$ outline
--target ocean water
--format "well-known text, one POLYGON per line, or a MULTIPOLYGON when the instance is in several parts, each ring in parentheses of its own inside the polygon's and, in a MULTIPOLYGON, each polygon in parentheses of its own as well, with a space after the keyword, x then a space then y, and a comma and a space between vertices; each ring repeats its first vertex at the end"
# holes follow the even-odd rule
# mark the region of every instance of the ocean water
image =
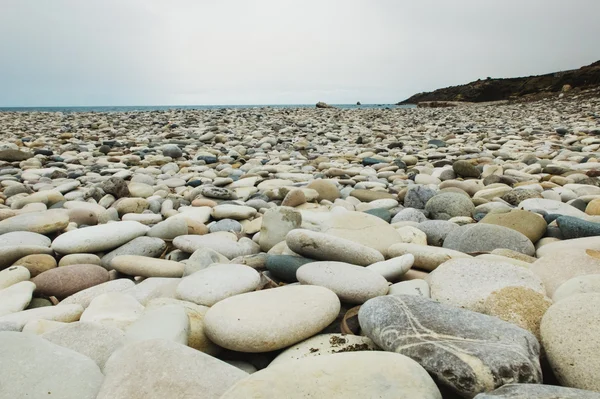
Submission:
MULTIPOLYGON (((273 105, 174 105, 152 106, 85 106, 63 107, 0 107, 0 112, 61 112, 65 113, 82 112, 121 112, 144 111, 188 110, 204 110, 227 109, 245 109, 268 108, 284 109, 289 108, 315 108, 315 104, 275 104, 273 105)), ((414 105, 403 105, 399 106, 394 104, 364 104, 359 106, 354 104, 330 104, 341 109, 383 109, 412 108, 417 107, 414 105)))

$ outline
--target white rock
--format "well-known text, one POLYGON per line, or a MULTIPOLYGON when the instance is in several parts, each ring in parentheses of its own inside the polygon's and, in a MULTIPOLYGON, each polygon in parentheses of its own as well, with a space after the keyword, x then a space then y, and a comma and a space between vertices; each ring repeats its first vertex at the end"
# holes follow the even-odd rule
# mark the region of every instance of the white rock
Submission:
POLYGON ((210 340, 227 349, 245 352, 265 352, 280 349, 301 341, 317 333, 327 326, 338 316, 340 305, 338 297, 327 288, 315 286, 287 286, 237 295, 219 302, 209 309, 205 317, 205 331, 210 340))
POLYGON ((600 274, 589 274, 575 277, 568 280, 559 286, 554 292, 552 299, 555 303, 574 295, 589 293, 600 293, 600 274))
MULTIPOLYGON (((94 298, 79 319, 83 322, 94 322, 124 330, 128 326, 139 318, 144 310, 144 306, 140 304, 136 299, 131 296, 120 292, 108 292, 100 295, 94 298)), ((79 306, 77 305, 64 305, 67 306, 79 306)))
POLYGON ((0 398, 4 399, 21 398, 48 398, 53 397, 63 399, 95 399, 103 380, 103 376, 97 365, 89 358, 74 351, 57 345, 31 334, 12 332, 0 332, 0 378, 2 382, 2 388, 0 392, 0 398))
POLYGON ((211 214, 213 218, 218 219, 222 219, 227 218, 237 220, 241 220, 250 218, 257 214, 257 210, 251 207, 247 206, 239 205, 226 204, 222 205, 218 205, 213 208, 211 214))
POLYGON ((366 268, 375 272, 381 275, 389 281, 396 281, 410 269, 414 263, 415 257, 411 254, 407 254, 384 261, 375 263, 368 266, 366 268))
POLYGON ((183 263, 162 259, 153 258, 136 255, 120 255, 113 258, 110 264, 112 268, 124 274, 132 276, 153 277, 182 277, 185 266, 183 263))
POLYGON ((0 270, 0 289, 4 289, 20 282, 30 280, 30 273, 28 269, 22 266, 11 266, 3 270, 0 270))
POLYGON ((83 228, 68 232, 61 235, 54 240, 52 244, 52 249, 60 254, 83 253, 91 253, 111 250, 130 241, 135 238, 146 234, 150 227, 134 221, 125 221, 123 222, 117 222, 83 228))
POLYGON ((382 275, 367 268, 346 263, 340 262, 326 261, 328 262, 314 262, 308 263, 302 266, 297 270, 296 275, 300 283, 308 285, 312 285, 325 287, 336 293, 342 302, 361 304, 370 299, 379 296, 387 294, 389 288, 386 280, 382 275))
POLYGON ((259 273, 251 267, 240 264, 217 264, 199 271, 182 279, 177 288, 176 295, 180 299, 209 307, 226 298, 243 293, 253 291, 257 288, 261 281, 259 273))
POLYGON ((0 317, 0 324, 7 323, 12 323, 17 326, 18 330, 22 330, 26 323, 35 320, 40 319, 64 322, 71 322, 79 320, 80 316, 82 315, 83 309, 80 305, 66 305, 62 306, 49 306, 25 310, 0 317))
POLYGON ((27 307, 32 299, 32 295, 36 287, 34 283, 29 281, 23 281, 0 290, 0 316, 21 311, 27 307))
POLYGON ((418 279, 404 281, 391 285, 389 289, 388 295, 417 295, 425 297, 430 299, 430 289, 429 285, 426 280, 418 279))
POLYGON ((131 280, 122 278, 105 282, 78 292, 66 298, 60 302, 58 306, 70 304, 76 304, 81 305, 84 309, 88 307, 92 300, 96 297, 105 293, 112 292, 119 292, 124 291, 135 286, 135 283, 131 280))
POLYGON ((173 278, 151 277, 152 278, 147 278, 133 287, 122 291, 124 294, 129 295, 136 299, 140 303, 145 306, 147 302, 155 298, 175 298, 175 291, 177 286, 181 280, 180 278, 173 278))
POLYGON ((415 260, 413 266, 420 269, 431 271, 438 267, 441 264, 451 259, 472 258, 470 255, 457 251, 449 249, 438 247, 423 245, 404 243, 399 243, 391 246, 388 250, 388 255, 391 257, 397 257, 409 254, 413 254, 415 260))
POLYGON ((125 339, 127 343, 155 339, 164 339, 179 343, 184 345, 188 345, 188 337, 190 329, 190 322, 187 314, 184 308, 178 305, 168 305, 145 311, 141 317, 128 326, 125 330, 125 339))

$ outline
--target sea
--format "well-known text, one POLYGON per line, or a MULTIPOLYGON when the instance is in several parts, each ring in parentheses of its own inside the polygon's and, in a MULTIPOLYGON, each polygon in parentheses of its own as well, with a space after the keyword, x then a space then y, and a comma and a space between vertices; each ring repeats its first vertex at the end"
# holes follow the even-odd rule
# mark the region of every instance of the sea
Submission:
MULTIPOLYGON (((111 112, 159 111, 178 110, 206 110, 229 109, 252 109, 263 108, 282 109, 305 108, 315 108, 315 104, 265 104, 263 105, 171 105, 149 106, 76 106, 68 107, 64 106, 48 107, 0 107, 0 112, 60 112, 65 113, 88 112, 96 112, 100 113, 111 112)), ((338 109, 384 109, 413 108, 417 105, 374 104, 365 104, 361 105, 351 104, 330 104, 338 109)))

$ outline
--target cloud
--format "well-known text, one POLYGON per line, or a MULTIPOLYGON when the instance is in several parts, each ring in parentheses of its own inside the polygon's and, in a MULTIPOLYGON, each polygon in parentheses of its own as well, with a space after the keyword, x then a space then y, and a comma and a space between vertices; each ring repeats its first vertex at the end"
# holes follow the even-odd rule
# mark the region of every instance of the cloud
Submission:
POLYGON ((494 2, 477 0, 438 1, 370 0, 307 0, 296 2, 285 0, 223 1, 189 0, 3 0, 0 9, 0 105, 73 105, 295 103, 312 103, 321 100, 333 103, 390 103, 406 98, 413 93, 491 76, 519 76, 579 67, 600 59, 597 43, 600 27, 595 19, 600 11, 600 3, 595 0, 539 0, 494 2))

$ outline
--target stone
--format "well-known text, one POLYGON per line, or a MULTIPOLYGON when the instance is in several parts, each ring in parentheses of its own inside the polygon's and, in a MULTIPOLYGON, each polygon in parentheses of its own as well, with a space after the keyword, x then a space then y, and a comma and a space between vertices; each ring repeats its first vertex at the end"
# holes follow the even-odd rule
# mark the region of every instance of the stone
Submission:
POLYGON ((16 231, 12 232, 6 233, 0 235, 0 247, 11 246, 27 245, 42 246, 50 247, 52 241, 48 237, 42 234, 25 231, 16 231))
POLYGON ((426 221, 427 219, 424 213, 414 208, 405 208, 399 212, 392 218, 391 223, 395 223, 403 221, 413 221, 418 223, 426 221))
POLYGON ((543 245, 538 245, 536 252, 536 257, 541 258, 550 255, 563 252, 572 249, 583 249, 587 250, 600 251, 600 237, 588 237, 566 240, 558 240, 551 237, 546 237, 539 241, 541 242, 547 239, 552 239, 551 241, 543 243, 543 245))
POLYGON ((559 216, 556 220, 556 222, 564 239, 574 239, 595 236, 600 236, 600 223, 591 222, 576 217, 564 216, 559 216))
POLYGON ((500 319, 516 325, 533 333, 539 341, 540 338, 539 327, 543 316, 553 302, 544 294, 526 287, 514 286, 507 286, 491 293, 485 300, 483 308, 483 313, 500 318, 500 319))
POLYGON ((14 264, 18 260, 26 256, 34 254, 45 254, 49 255, 53 253, 51 249, 45 246, 27 245, 17 245, 15 246, 8 246, 0 247, 0 270, 4 269, 14 264))
POLYGON ((22 231, 43 234, 48 234, 64 230, 67 226, 69 222, 69 214, 64 210, 52 209, 47 211, 37 212, 29 212, 14 216, 4 220, 0 221, 0 235, 12 232, 22 231))
POLYGON ((315 260, 298 256, 284 255, 268 255, 266 265, 267 270, 275 277, 285 282, 290 283, 297 282, 296 273, 299 268, 305 264, 312 262, 315 262, 315 260))
POLYGON ((409 243, 399 243, 391 246, 388 251, 388 255, 391 257, 397 257, 409 254, 414 255, 414 262, 413 267, 424 270, 431 271, 438 267, 441 264, 451 259, 462 258, 472 258, 470 255, 457 251, 449 249, 409 243))
POLYGON ((400 238, 397 243, 407 243, 423 245, 427 245, 427 238, 426 234, 416 227, 412 226, 404 226, 396 229, 396 231, 400 234, 400 238))
POLYGON ((97 265, 84 265, 73 265, 65 266, 48 270, 31 279, 36 286, 36 293, 47 296, 54 296, 59 299, 63 299, 80 291, 108 281, 109 275, 105 268, 97 265))
POLYGON ((218 302, 205 315, 205 331, 210 340, 225 348, 243 352, 267 352, 283 348, 297 343, 316 334, 332 322, 339 315, 340 303, 336 294, 327 288, 315 286, 287 286, 237 295, 218 302), (268 314, 268 318, 263 317, 268 314))
POLYGON ((289 248, 296 253, 302 256, 315 259, 344 262, 365 266, 384 260, 384 256, 376 250, 350 240, 327 234, 303 229, 296 229, 289 232, 286 237, 286 243, 289 248))
POLYGON ((29 397, 33 398, 52 397, 64 399, 95 399, 103 380, 103 376, 97 365, 88 357, 66 348, 54 344, 44 339, 34 335, 15 332, 0 332, 0 356, 3 360, 0 364, 0 379, 2 386, 1 399, 29 397), (47 372, 50 370, 60 370, 60 372, 47 372))
POLYGON ((440 247, 442 246, 445 239, 450 232, 459 227, 458 224, 451 222, 443 220, 427 220, 418 224, 416 227, 425 233, 427 238, 427 244, 430 245, 440 247))
POLYGON ((254 373, 239 382, 222 396, 221 399, 252 398, 276 399, 284 397, 294 399, 317 397, 357 399, 361 398, 406 399, 418 398, 423 399, 441 399, 442 397, 432 378, 414 361, 402 355, 383 352, 358 352, 333 354, 290 361, 275 365, 254 373))
MULTIPOLYGON (((389 224, 378 217, 361 212, 345 212, 333 213, 319 228, 320 232, 346 239, 376 250, 385 256, 388 256, 387 251, 392 244, 399 242, 400 238, 400 234, 389 224)), ((356 262, 349 262, 356 264, 356 262)))
POLYGON ((556 303, 550 307, 542 319, 541 328, 541 341, 554 374, 561 385, 576 388, 594 391, 600 391, 600 382, 597 377, 600 369, 600 334, 598 330, 600 323, 600 293, 588 293, 571 296, 556 303))
POLYGON ((185 235, 177 237, 173 240, 173 244, 176 248, 188 253, 192 253, 201 248, 209 248, 219 253, 229 259, 233 259, 242 256, 255 254, 260 252, 260 248, 258 244, 246 238, 241 238, 238 242, 236 235, 226 232, 219 232, 200 236, 194 235, 185 235))
POLYGON ((596 392, 551 385, 531 384, 507 384, 491 392, 478 394, 474 399, 600 399, 600 394, 596 392))
POLYGON ((233 385, 247 376, 248 374, 209 355, 183 345, 163 339, 154 339, 128 344, 110 358, 104 368, 105 379, 96 399, 151 399, 204 397, 218 399, 233 385))
POLYGON ((212 217, 216 219, 222 219, 227 218, 237 220, 241 220, 250 218, 256 215, 257 210, 253 208, 248 206, 236 205, 225 204, 223 205, 218 205, 212 208, 212 217))
POLYGON ((331 180, 322 179, 318 179, 310 182, 306 187, 317 191, 319 195, 317 199, 319 201, 325 200, 333 202, 338 198, 340 198, 340 192, 336 184, 331 180))
POLYGON ((162 259, 151 258, 138 255, 119 255, 112 258, 110 265, 113 269, 127 275, 147 277, 182 277, 185 265, 183 263, 162 259))
POLYGON ((2 316, 24 310, 29 304, 32 298, 33 293, 35 289, 35 284, 29 281, 22 281, 0 290, 0 316, 2 316))
POLYGON ((46 271, 57 267, 57 263, 54 257, 50 255, 46 254, 31 254, 33 255, 28 255, 16 261, 15 260, 15 265, 26 267, 30 272, 32 278, 46 271))
POLYGON ((175 144, 167 144, 162 147, 162 154, 167 157, 170 157, 174 159, 181 157, 183 154, 182 150, 175 144))
POLYGON ((573 206, 555 200, 539 198, 531 198, 523 201, 518 204, 519 208, 530 211, 535 210, 541 210, 545 211, 549 214, 556 214, 584 218, 586 217, 586 213, 581 211, 573 206))
POLYGON ((62 254, 83 253, 91 253, 105 251, 114 249, 138 237, 146 234, 150 227, 134 221, 122 221, 102 225, 94 226, 73 230, 59 236, 52 242, 52 249, 58 253, 62 254))
POLYGON ((541 383, 542 375, 539 360, 539 344, 533 335, 527 331, 497 318, 443 304, 420 296, 408 295, 392 295, 372 299, 364 304, 359 310, 358 319, 363 332, 384 350, 405 355, 415 360, 435 378, 438 384, 446 387, 464 397, 472 397, 479 393, 493 390, 507 383, 541 383))
POLYGON ((291 230, 300 228, 302 221, 301 213, 289 207, 278 207, 267 210, 263 215, 259 238, 258 242, 262 251, 268 252, 271 248, 280 242, 285 241, 286 236, 291 230))
POLYGON ((437 220, 448 220, 454 217, 461 216, 471 216, 475 208, 474 204, 467 196, 452 192, 442 192, 429 199, 425 206, 425 210, 429 213, 431 218, 437 220))
POLYGON ((255 290, 259 285, 261 281, 260 274, 251 267, 239 264, 216 264, 212 266, 194 273, 182 279, 177 287, 176 294, 179 299, 205 306, 212 306, 216 303, 226 298, 255 290))
POLYGON ((74 304, 81 305, 84 309, 88 307, 92 300, 96 297, 105 293, 112 292, 119 292, 124 291, 136 285, 132 280, 121 278, 114 280, 108 281, 88 288, 80 291, 67 297, 60 302, 59 305, 74 304))
POLYGON ((153 309, 145 310, 142 316, 126 327, 124 341, 128 343, 157 339, 167 340, 179 343, 183 345, 187 345, 190 328, 190 321, 184 307, 176 304, 163 306, 153 309))
POLYGON ((574 277, 598 274, 600 274, 600 251, 580 249, 575 248, 573 249, 565 249, 559 253, 559 257, 552 254, 542 257, 533 263, 530 268, 542 281, 545 287, 548 296, 553 297, 557 289, 564 283, 574 277))
POLYGON ((386 280, 391 281, 396 281, 410 269, 414 263, 414 255, 410 254, 406 254, 398 257, 395 257, 385 261, 374 263, 366 267, 366 269, 371 270, 383 276, 386 280))
POLYGON ((600 293, 600 273, 598 274, 590 274, 573 277, 560 285, 554 292, 552 299, 554 303, 574 295, 586 293, 600 293))
POLYGON ((517 188, 503 195, 501 199, 514 206, 518 206, 524 201, 530 199, 541 199, 542 197, 540 193, 534 190, 528 189, 517 188))
POLYGON ((441 303, 483 313, 485 312, 485 302, 492 293, 507 287, 523 287, 528 288, 544 296, 546 292, 541 280, 530 270, 509 263, 493 262, 473 258, 471 259, 453 259, 443 263, 428 275, 426 279, 430 286, 431 298, 441 303))
POLYGON ((3 270, 0 270, 0 290, 9 287, 22 281, 26 281, 30 279, 30 273, 28 269, 22 266, 11 266, 3 270))
POLYGON ((488 213, 479 223, 486 223, 506 227, 514 230, 526 236, 531 241, 535 243, 545 234, 547 225, 544 219, 538 215, 532 212, 520 210, 515 210, 505 213, 488 213))
POLYGON ((350 196, 352 196, 363 202, 370 202, 375 200, 393 198, 395 196, 387 192, 369 190, 367 189, 355 189, 350 192, 350 196))
POLYGON ((48 306, 24 310, 19 312, 11 313, 0 317, 0 332, 2 329, 2 325, 5 323, 13 324, 15 327, 15 331, 21 331, 26 324, 31 321, 40 319, 47 320, 65 322, 71 322, 79 320, 80 316, 82 315, 83 309, 80 305, 65 305, 63 306, 48 306))
POLYGON ((587 205, 585 209, 585 213, 589 215, 594 216, 600 215, 600 198, 596 198, 596 199, 591 200, 587 205))
POLYGON ((404 206, 408 208, 424 209, 427 202, 436 194, 437 194, 438 190, 433 188, 429 186, 421 185, 412 185, 408 187, 408 188, 404 197, 404 206))
POLYGON ((183 277, 188 276, 198 271, 206 268, 213 264, 218 263, 228 263, 229 259, 215 251, 209 248, 200 248, 192 253, 192 255, 185 261, 185 265, 183 277))
MULTIPOLYGON (((139 303, 135 298, 122 292, 108 292, 97 296, 93 299, 80 317, 80 321, 85 322, 93 322, 112 327, 118 328, 123 330, 129 325, 139 318, 144 310, 144 306, 139 303)), ((78 305, 63 305, 66 306, 80 306, 78 305)))
POLYGON ((163 254, 167 248, 165 241, 156 237, 143 237, 138 237, 122 245, 103 256, 101 260, 103 266, 109 270, 113 269, 110 265, 113 258, 122 255, 137 255, 152 258, 156 258, 163 254))
POLYGON ((171 240, 178 236, 188 234, 188 226, 184 218, 169 218, 165 220, 158 223, 151 227, 149 231, 147 232, 147 236, 152 237, 156 237, 160 238, 164 240, 171 240))
POLYGON ((209 232, 213 233, 221 231, 236 233, 241 233, 243 229, 241 223, 235 220, 231 219, 222 219, 210 225, 209 232))
POLYGON ((291 189, 285 196, 281 204, 282 206, 291 207, 295 207, 303 204, 307 202, 306 194, 300 189, 291 189))
POLYGON ((89 264, 102 265, 100 257, 94 254, 73 254, 69 255, 63 256, 60 260, 58 264, 59 267, 78 264, 89 264))
MULTIPOLYGON (((25 324, 23 327, 22 332, 25 333, 37 335, 41 335, 46 333, 66 326, 73 323, 68 323, 48 320, 40 319, 33 319, 25 324)), ((53 306, 51 303, 47 306, 53 306)))
POLYGON ((480 223, 476 224, 465 225, 455 229, 447 235, 443 245, 446 248, 466 253, 490 252, 498 248, 504 248, 519 252, 531 256, 535 254, 535 248, 529 238, 517 231, 506 227, 491 224, 480 223))
POLYGON ((297 279, 301 284, 326 287, 338 295, 340 301, 355 304, 361 304, 368 300, 377 296, 386 295, 388 291, 388 284, 385 278, 378 273, 363 267, 341 262, 327 261, 329 262, 316 262, 308 263, 300 267, 297 271, 297 279))
POLYGON ((127 197, 131 194, 127 185, 127 184, 123 178, 113 176, 103 182, 102 182, 100 186, 105 193, 113 195, 116 199, 120 198, 127 197))
POLYGON ((430 290, 429 285, 426 280, 418 279, 413 280, 401 281, 390 286, 388 293, 388 295, 417 295, 422 296, 426 298, 430 298, 430 290))
POLYGON ((122 292, 123 294, 131 296, 144 306, 151 300, 157 298, 175 298, 176 287, 182 279, 178 278, 150 277, 144 279, 139 283, 132 287, 122 292))
POLYGON ((33 154, 15 149, 4 149, 0 151, 0 161, 13 162, 18 162, 26 160, 32 158, 33 154))
POLYGON ((287 362, 311 357, 322 356, 338 353, 355 352, 375 350, 379 349, 370 338, 361 336, 345 334, 334 333, 332 334, 320 334, 301 342, 286 349, 278 355, 273 360, 268 366, 271 367, 287 362))
POLYGON ((113 353, 123 345, 124 341, 124 332, 117 328, 89 322, 73 322, 41 334, 41 337, 48 341, 65 348, 72 350, 88 357, 94 361, 98 366, 102 370, 106 362, 113 353))
POLYGON ((458 176, 466 178, 479 178, 481 174, 480 170, 474 165, 468 161, 462 160, 457 160, 452 165, 452 169, 458 176))

